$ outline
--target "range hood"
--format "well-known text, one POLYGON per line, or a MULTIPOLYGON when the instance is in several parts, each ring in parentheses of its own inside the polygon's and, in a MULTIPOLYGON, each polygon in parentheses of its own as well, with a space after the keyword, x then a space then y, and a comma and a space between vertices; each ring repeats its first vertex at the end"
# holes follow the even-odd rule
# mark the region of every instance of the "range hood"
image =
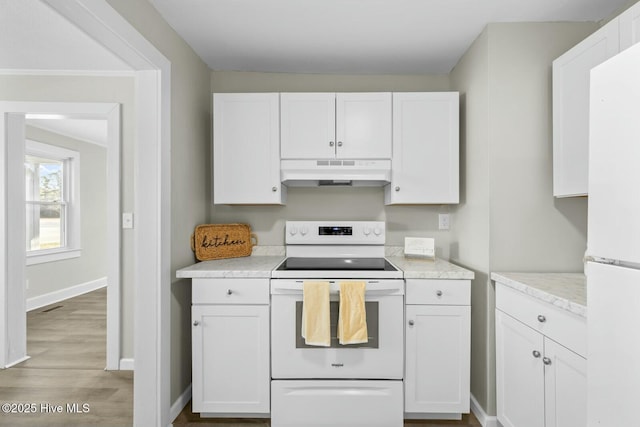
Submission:
POLYGON ((322 160, 281 160, 281 180, 284 185, 291 187, 341 186, 383 186, 390 183, 391 160, 330 160, 324 159, 322 160))

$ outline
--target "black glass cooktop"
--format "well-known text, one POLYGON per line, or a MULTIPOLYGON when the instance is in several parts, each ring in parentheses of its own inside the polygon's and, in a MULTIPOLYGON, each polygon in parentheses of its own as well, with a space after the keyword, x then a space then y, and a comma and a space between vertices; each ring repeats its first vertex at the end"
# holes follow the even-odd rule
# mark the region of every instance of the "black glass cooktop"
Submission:
POLYGON ((276 270, 287 271, 312 270, 330 271, 328 270, 339 271, 359 270, 362 271, 397 271, 397 269, 393 266, 384 258, 323 258, 301 257, 288 257, 276 270))

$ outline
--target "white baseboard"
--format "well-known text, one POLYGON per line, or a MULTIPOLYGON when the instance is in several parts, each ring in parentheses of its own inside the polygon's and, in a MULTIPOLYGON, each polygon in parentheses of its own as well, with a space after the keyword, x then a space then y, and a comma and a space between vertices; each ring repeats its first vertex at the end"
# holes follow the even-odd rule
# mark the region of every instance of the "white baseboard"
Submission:
POLYGON ((104 277, 99 279, 76 285, 56 291, 45 294, 35 297, 27 299, 26 306, 27 311, 31 311, 55 303, 84 294, 107 286, 107 278, 104 277))
POLYGON ((500 427, 499 423, 496 416, 489 416, 478 402, 472 394, 471 396, 471 410, 478 420, 483 427, 500 427))
POLYGON ((1 369, 10 368, 31 358, 27 355, 15 361, 14 361, 6 366, 1 368, 1 369))
POLYGON ((172 405, 170 409, 169 418, 171 420, 171 424, 169 424, 169 427, 173 427, 173 420, 181 413, 184 408, 188 403, 192 396, 192 385, 190 384, 180 396, 176 400, 172 405))
POLYGON ((134 369, 134 359, 132 358, 121 358, 119 364, 119 370, 128 370, 133 371, 134 369))

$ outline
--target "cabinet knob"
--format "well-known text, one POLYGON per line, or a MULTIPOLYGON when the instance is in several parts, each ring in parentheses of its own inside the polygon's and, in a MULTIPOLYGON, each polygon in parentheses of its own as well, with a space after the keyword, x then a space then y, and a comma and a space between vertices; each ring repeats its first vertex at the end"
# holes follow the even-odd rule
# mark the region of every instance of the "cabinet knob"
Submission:
POLYGON ((537 318, 538 321, 542 323, 546 322, 546 317, 543 315, 538 315, 537 318))
POLYGON ((551 365, 552 362, 550 358, 546 357, 543 358, 543 363, 546 365, 551 365))
POLYGON ((341 147, 343 144, 343 142, 342 141, 338 141, 337 145, 339 146, 337 147, 341 147))
POLYGON ((233 293, 231 289, 228 289, 227 291, 227 295, 232 295, 232 293, 233 293))
POLYGON ((201 323, 200 322, 196 320, 196 321, 193 322, 194 327, 195 326, 197 326, 201 323))
POLYGON ((275 186, 272 187, 272 192, 276 192, 277 191, 277 187, 275 186))
POLYGON ((440 297, 444 294, 443 293, 441 290, 437 290, 436 293, 437 296, 440 297))
POLYGON ((409 326, 414 326, 415 323, 414 320, 409 320, 408 322, 409 326))
POLYGON ((540 358, 541 354, 539 351, 535 350, 532 353, 533 357, 536 358, 540 358))
POLYGON ((395 189, 396 192, 400 191, 400 187, 398 186, 396 186, 395 189))
POLYGON ((330 147, 333 147, 335 145, 334 141, 330 141, 329 144, 330 147))

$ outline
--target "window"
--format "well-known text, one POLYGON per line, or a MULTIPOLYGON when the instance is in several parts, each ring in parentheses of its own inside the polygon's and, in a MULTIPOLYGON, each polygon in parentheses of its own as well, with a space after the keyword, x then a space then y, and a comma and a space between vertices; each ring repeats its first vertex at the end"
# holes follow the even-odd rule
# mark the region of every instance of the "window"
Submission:
POLYGON ((80 256, 79 168, 80 157, 78 152, 50 145, 27 140, 25 151, 25 175, 26 231, 27 265, 58 260, 80 256))

